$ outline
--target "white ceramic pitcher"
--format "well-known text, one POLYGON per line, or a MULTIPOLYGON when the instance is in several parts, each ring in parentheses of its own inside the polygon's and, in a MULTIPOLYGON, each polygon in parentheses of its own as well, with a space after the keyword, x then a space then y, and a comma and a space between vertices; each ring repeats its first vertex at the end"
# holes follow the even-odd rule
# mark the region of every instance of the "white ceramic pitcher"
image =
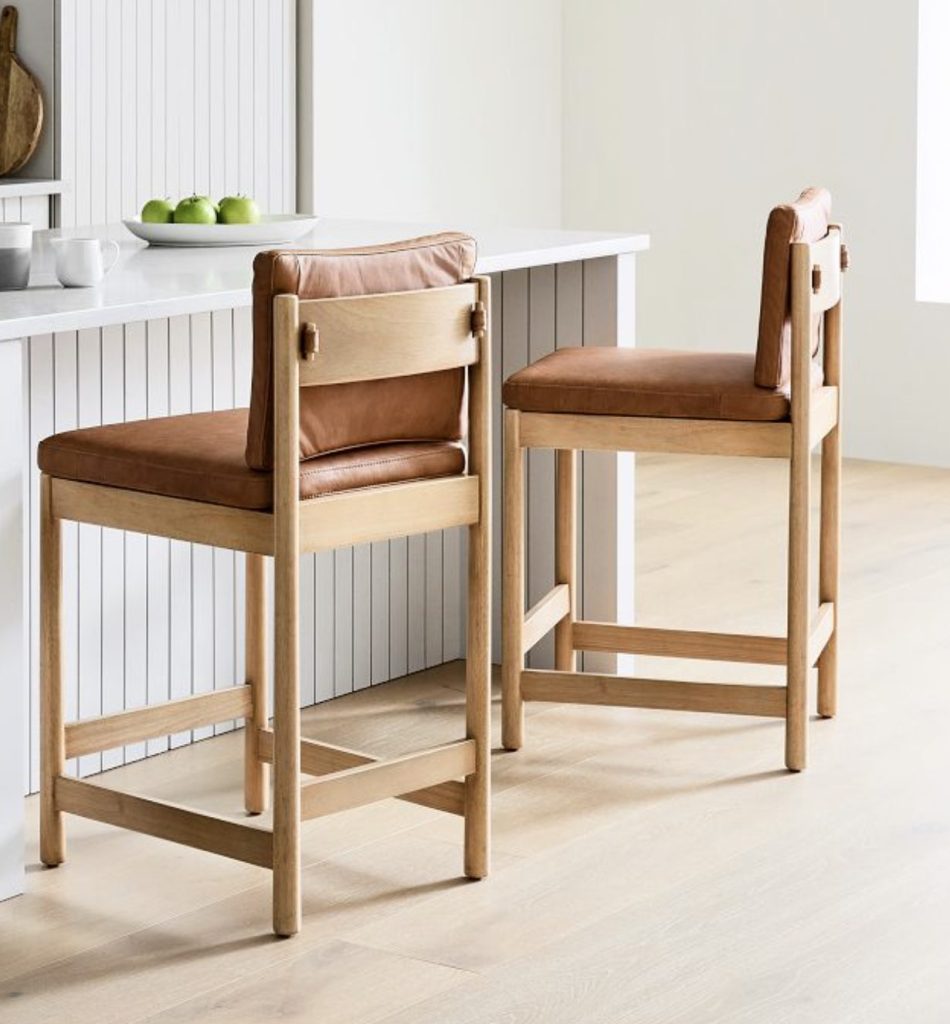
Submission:
POLYGON ((50 240, 55 259, 55 272, 59 281, 66 287, 88 287, 98 285, 117 260, 120 253, 119 245, 111 240, 100 241, 94 238, 55 238, 50 240))

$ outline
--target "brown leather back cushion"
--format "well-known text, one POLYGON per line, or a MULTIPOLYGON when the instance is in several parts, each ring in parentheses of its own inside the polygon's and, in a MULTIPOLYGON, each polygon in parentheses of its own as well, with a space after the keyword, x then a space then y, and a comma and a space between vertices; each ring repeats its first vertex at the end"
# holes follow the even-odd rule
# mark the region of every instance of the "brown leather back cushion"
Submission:
MULTIPOLYGON (((756 385, 771 389, 787 387, 789 378, 791 347, 790 300, 790 278, 791 242, 815 242, 827 235, 831 210, 831 195, 824 188, 807 188, 794 203, 774 207, 769 216, 765 241, 759 326, 754 379, 756 385)), ((813 334, 812 353, 817 352, 819 340, 819 317, 812 325, 813 334)))
MULTIPOLYGON (((469 279, 474 271, 477 244, 470 236, 452 232, 382 245, 349 250, 271 251, 258 254, 254 262, 253 301, 254 331, 253 373, 246 453, 247 465, 254 469, 271 470, 273 459, 273 298, 279 294, 297 294, 302 300, 405 291, 453 285, 469 279)), ((303 388, 300 395, 300 459, 354 447, 388 442, 461 439, 464 401, 464 370, 454 370, 375 381, 303 388)))

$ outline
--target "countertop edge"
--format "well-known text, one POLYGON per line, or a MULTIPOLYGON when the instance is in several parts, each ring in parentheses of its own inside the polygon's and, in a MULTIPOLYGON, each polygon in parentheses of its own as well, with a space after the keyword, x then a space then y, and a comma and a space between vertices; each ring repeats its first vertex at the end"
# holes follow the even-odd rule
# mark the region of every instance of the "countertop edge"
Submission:
MULTIPOLYGON (((0 319, 0 342, 20 340, 27 337, 210 312, 215 310, 247 308, 251 305, 250 278, 246 289, 201 292, 197 294, 148 299, 100 308, 58 311, 12 319, 0 319)), ((565 243, 561 245, 528 249, 479 258, 475 272, 488 274, 641 252, 649 249, 650 239, 648 234, 630 234, 565 243)))

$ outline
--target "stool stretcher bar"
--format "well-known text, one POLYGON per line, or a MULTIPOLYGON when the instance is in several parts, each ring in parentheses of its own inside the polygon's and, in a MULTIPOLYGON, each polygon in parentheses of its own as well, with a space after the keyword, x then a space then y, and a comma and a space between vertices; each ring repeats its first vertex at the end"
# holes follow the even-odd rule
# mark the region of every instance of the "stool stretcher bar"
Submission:
POLYGON ((474 740, 468 739, 388 760, 372 762, 324 775, 302 786, 300 796, 302 819, 309 819, 398 796, 472 774, 476 766, 476 745, 474 740))
POLYGON ((570 587, 566 584, 558 584, 535 604, 525 617, 522 632, 523 653, 527 653, 552 629, 563 619, 570 615, 571 608, 570 599, 570 587))
POLYGON ((521 695, 524 700, 560 703, 571 703, 760 716, 784 718, 786 713, 786 688, 782 686, 684 682, 571 672, 524 670, 520 676, 521 695))
MULTIPOLYGON (((570 624, 571 649, 593 652, 637 654, 703 660, 774 665, 785 665, 787 661, 787 642, 786 637, 696 631, 632 626, 578 619, 570 624)), ((569 587, 560 583, 538 601, 525 617, 522 635, 523 652, 529 651, 551 630, 570 615, 569 587)), ((810 625, 809 644, 809 664, 816 664, 834 631, 835 611, 833 602, 822 602, 810 625)))
POLYGON ((273 839, 270 831, 205 812, 199 812, 173 804, 117 791, 91 782, 60 776, 55 781, 55 802, 58 810, 117 826, 266 868, 271 868, 273 861, 273 839))
MULTIPOLYGON (((374 756, 309 739, 301 739, 300 744, 300 766, 303 773, 315 776, 320 776, 367 764, 378 763, 381 759, 374 756)), ((441 782, 412 792, 397 794, 396 798, 445 812, 463 815, 465 810, 465 788, 463 783, 455 780, 441 782)), ((258 733, 257 757, 263 761, 272 764, 274 737, 272 729, 260 729, 258 733)))
POLYGON ((252 688, 248 684, 191 696, 152 707, 137 709, 65 724, 65 756, 69 758, 99 752, 128 744, 236 718, 246 718, 252 713, 253 703, 252 688))

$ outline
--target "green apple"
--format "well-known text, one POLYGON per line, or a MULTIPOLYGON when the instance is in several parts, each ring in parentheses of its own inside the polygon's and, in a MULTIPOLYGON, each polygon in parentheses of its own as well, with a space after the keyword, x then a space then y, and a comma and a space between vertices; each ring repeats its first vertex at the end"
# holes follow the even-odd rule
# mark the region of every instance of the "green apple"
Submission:
POLYGON ((209 195, 202 194, 197 197, 203 199, 204 199, 211 204, 215 211, 216 215, 218 214, 219 210, 218 204, 214 203, 209 195))
POLYGON ((214 205, 205 197, 194 195, 180 201, 174 211, 174 222, 181 224, 199 224, 206 225, 216 223, 217 219, 214 205))
POLYGON ((218 206, 218 220, 224 224, 251 224, 258 223, 261 218, 260 211, 256 203, 252 198, 242 195, 222 197, 218 206))
POLYGON ((170 223, 174 220, 175 207, 168 198, 154 198, 145 203, 141 211, 141 219, 143 223, 170 223))

